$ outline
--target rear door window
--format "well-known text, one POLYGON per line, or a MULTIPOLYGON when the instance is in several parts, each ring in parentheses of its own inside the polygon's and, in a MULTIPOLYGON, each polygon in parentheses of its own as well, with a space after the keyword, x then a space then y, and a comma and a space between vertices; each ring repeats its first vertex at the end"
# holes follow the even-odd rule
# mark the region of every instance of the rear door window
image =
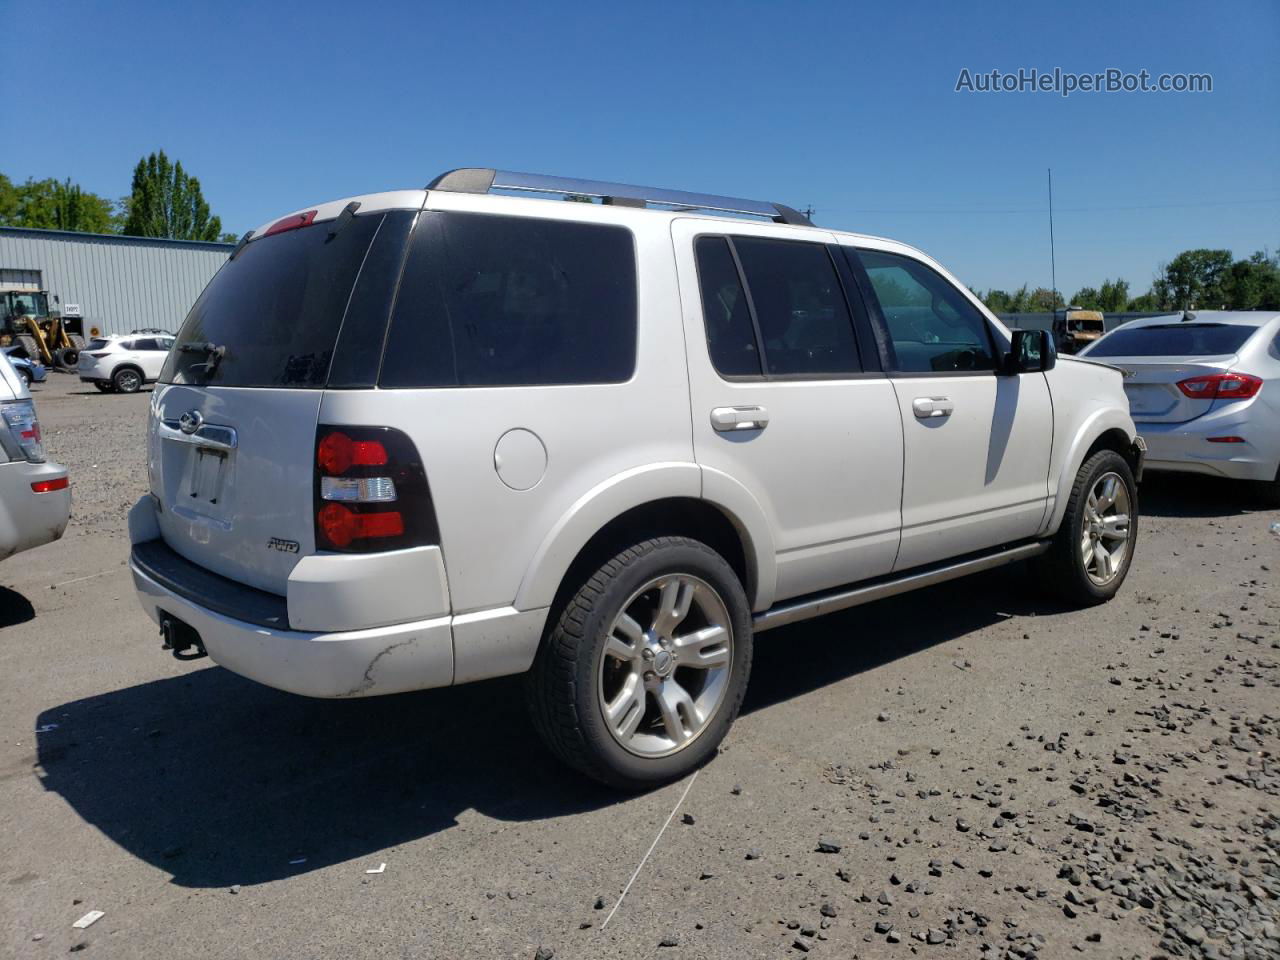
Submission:
POLYGON ((732 238, 748 285, 764 349, 766 369, 771 376, 855 374, 861 370, 852 323, 841 284, 824 244, 739 236, 732 238))
MULTIPOLYGON (((334 235, 325 222, 250 241, 217 273, 191 309, 177 337, 177 348, 169 357, 161 374, 161 381, 225 386, 318 388, 325 385, 342 321, 355 283, 367 253, 384 220, 409 213, 356 216, 334 235), (224 347, 225 353, 210 375, 207 368, 208 354, 197 347, 203 343, 224 347)), ((380 342, 383 328, 368 333, 380 342)))
POLYGON ((708 351, 715 369, 723 376, 761 376, 762 369, 753 318, 727 238, 719 236, 698 237, 695 247, 708 351))
POLYGON ((830 254, 824 244, 736 235, 699 237, 695 249, 709 354, 717 372, 726 377, 825 377, 853 375, 862 372, 849 306, 830 254))
POLYGON ((1089 357, 1127 356, 1194 357, 1217 356, 1233 354, 1259 329, 1255 325, 1175 322, 1138 327, 1117 329, 1086 352, 1089 357))
POLYGON ((630 379, 635 367, 637 328, 636 260, 632 233, 620 226, 469 213, 435 212, 422 215, 411 240, 382 363, 379 385, 387 388, 615 383, 630 379))

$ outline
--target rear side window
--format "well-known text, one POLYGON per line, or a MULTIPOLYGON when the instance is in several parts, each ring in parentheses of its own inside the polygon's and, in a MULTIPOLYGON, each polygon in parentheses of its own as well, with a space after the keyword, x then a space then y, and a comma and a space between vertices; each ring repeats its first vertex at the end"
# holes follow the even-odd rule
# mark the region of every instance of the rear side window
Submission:
POLYGON ((995 355, 986 318, 950 282, 929 267, 908 257, 876 251, 859 250, 858 255, 868 275, 896 356, 896 369, 902 372, 957 373, 992 371, 996 368, 995 355))
POLYGON ((1233 354, 1258 330, 1257 326, 1230 324, 1176 322, 1131 328, 1120 328, 1095 344, 1086 354, 1091 357, 1124 356, 1199 357, 1233 354))
POLYGON ((170 355, 161 374, 161 381, 243 387, 324 387, 338 334, 352 289, 370 246, 384 219, 382 215, 356 216, 334 235, 329 232, 330 223, 320 223, 251 241, 217 273, 191 309, 177 337, 177 349, 170 355), (181 348, 208 343, 226 348, 220 363, 208 374, 206 352, 181 348))
POLYGON ((695 249, 709 352, 715 369, 723 376, 838 376, 862 371, 848 305, 831 257, 824 244, 741 236, 710 236, 698 238, 695 249))
POLYGON ((636 260, 632 232, 619 226, 467 213, 437 212, 423 215, 413 235, 394 310, 378 385, 389 388, 613 383, 628 380, 634 371, 637 333, 636 260))

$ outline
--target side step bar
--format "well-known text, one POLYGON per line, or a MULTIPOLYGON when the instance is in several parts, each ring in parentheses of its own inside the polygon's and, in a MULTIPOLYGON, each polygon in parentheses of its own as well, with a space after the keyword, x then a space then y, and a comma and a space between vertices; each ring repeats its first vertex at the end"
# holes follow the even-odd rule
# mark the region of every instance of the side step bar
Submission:
POLYGON ((756 633, 856 606, 1034 557, 1047 551, 1052 541, 1045 540, 1000 550, 959 561, 906 573, 900 576, 784 602, 754 616, 754 629, 756 633))

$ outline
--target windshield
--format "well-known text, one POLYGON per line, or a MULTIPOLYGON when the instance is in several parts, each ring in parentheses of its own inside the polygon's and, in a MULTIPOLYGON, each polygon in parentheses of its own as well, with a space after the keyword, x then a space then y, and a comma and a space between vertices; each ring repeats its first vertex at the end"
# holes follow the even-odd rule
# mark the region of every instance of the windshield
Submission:
POLYGON ((1092 357, 1133 357, 1148 356, 1171 357, 1196 357, 1228 355, 1235 353, 1258 328, 1251 325, 1177 322, 1140 327, 1118 329, 1086 351, 1085 355, 1092 357))
POLYGON ((48 315, 47 296, 43 293, 31 292, 29 293, 12 293, 7 295, 9 313, 9 317, 44 317, 48 315))
POLYGON ((249 241, 212 279, 186 317, 160 377, 163 382, 244 387, 323 387, 326 383, 343 319, 365 256, 385 217, 381 215, 356 216, 334 235, 325 222, 249 241), (205 345, 223 349, 217 360, 205 345))

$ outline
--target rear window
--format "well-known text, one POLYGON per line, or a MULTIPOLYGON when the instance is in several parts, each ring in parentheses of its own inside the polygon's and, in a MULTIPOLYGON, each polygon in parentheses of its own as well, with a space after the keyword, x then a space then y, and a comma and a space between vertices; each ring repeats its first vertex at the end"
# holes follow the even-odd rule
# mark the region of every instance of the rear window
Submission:
POLYGON ((96 338, 89 341, 89 342, 84 349, 89 350, 101 350, 109 346, 110 342, 109 340, 101 338, 96 338))
POLYGON ((379 384, 388 388, 612 383, 628 380, 634 371, 637 329, 636 265, 631 231, 611 225, 466 213, 438 212, 422 215, 412 238, 388 335, 379 384))
POLYGON ((1130 357, 1149 356, 1172 357, 1198 357, 1234 354, 1259 327, 1249 325, 1178 322, 1131 328, 1120 328, 1098 342, 1086 355, 1092 357, 1130 357))
MULTIPOLYGON (((331 237, 328 223, 320 223, 251 241, 217 273, 193 306, 177 337, 177 348, 170 355, 161 374, 161 381, 243 387, 323 387, 326 383, 336 344, 354 285, 370 247, 382 224, 398 214, 356 216, 331 237), (208 343, 226 348, 212 375, 207 370, 208 354, 199 350, 183 350, 183 346, 208 343)), ((370 333, 380 340, 381 327, 370 333)))

